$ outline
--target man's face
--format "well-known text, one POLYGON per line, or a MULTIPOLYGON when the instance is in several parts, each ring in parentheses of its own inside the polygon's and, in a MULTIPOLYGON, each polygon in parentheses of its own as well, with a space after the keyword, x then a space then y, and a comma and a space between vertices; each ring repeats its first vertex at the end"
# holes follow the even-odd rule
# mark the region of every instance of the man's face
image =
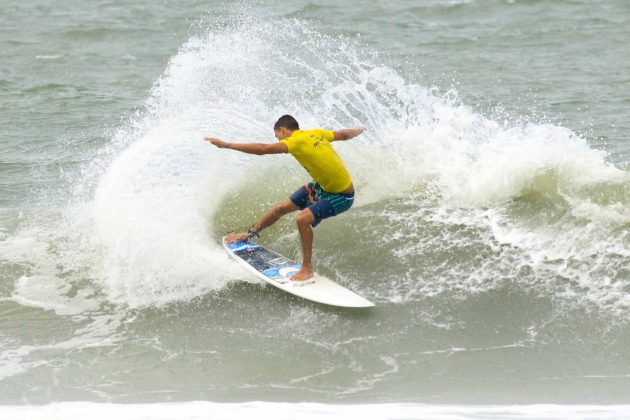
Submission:
POLYGON ((275 137, 279 140, 285 139, 285 138, 289 137, 290 133, 287 128, 283 127, 278 128, 280 129, 274 130, 275 137))

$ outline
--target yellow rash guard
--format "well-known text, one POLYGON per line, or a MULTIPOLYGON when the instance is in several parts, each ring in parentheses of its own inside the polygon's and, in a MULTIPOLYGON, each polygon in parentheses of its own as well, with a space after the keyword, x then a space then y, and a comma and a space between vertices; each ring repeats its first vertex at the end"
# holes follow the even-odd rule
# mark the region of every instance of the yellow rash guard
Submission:
POLYGON ((313 130, 296 130, 287 138, 280 141, 288 146, 288 151, 304 168, 311 176, 316 183, 320 184, 321 188, 328 192, 335 193, 339 193, 349 188, 352 183, 351 177, 341 159, 330 143, 334 140, 334 133, 331 131, 319 129, 313 130))

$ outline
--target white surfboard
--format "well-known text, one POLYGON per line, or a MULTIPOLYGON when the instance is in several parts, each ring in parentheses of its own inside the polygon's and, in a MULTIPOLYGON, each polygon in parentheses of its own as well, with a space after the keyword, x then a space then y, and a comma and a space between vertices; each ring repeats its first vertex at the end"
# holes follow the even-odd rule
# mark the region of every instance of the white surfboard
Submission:
POLYGON ((341 286, 326 277, 316 274, 311 279, 304 281, 291 281, 291 276, 300 269, 300 264, 254 243, 246 241, 227 243, 223 237, 223 246, 233 258, 251 272, 266 282, 284 291, 305 299, 324 304, 343 307, 361 308, 375 306, 372 302, 341 286))

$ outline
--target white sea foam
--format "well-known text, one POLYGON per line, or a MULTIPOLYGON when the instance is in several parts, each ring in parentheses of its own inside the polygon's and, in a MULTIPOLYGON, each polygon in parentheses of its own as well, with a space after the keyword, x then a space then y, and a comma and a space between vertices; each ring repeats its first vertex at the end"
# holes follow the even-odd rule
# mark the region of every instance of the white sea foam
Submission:
POLYGON ((62 57, 62 55, 54 54, 56 55, 37 55, 36 54, 35 59, 40 60, 55 60, 62 57))
POLYGON ((625 419, 630 415, 630 406, 624 405, 431 405, 396 403, 379 404, 333 405, 313 403, 275 403, 269 402, 217 403, 196 401, 198 402, 142 404, 106 404, 82 402, 57 403, 43 406, 8 406, 0 407, 0 416, 17 420, 44 419, 102 419, 165 420, 176 419, 180 420, 213 418, 217 420, 228 419, 249 419, 253 417, 260 419, 339 419, 360 418, 380 420, 393 419, 451 420, 490 419, 508 420, 513 419, 579 419, 602 420, 625 419))
POLYGON ((90 320, 86 323, 82 324, 74 331, 74 335, 65 340, 57 341, 53 338, 50 343, 42 343, 34 345, 28 345, 14 346, 3 343, 3 350, 0 354, 0 380, 22 373, 39 366, 48 364, 48 362, 38 357, 31 357, 34 352, 62 350, 66 351, 97 347, 110 346, 121 340, 122 336, 119 329, 126 316, 123 312, 112 314, 93 314, 90 320))

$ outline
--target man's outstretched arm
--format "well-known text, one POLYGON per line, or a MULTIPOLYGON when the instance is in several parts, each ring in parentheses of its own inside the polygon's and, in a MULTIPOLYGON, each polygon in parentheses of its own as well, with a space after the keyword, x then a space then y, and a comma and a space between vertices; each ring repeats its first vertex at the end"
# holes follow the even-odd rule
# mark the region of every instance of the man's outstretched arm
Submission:
POLYGON ((204 141, 208 142, 219 148, 226 148, 239 151, 244 153, 260 155, 271 154, 288 153, 288 149, 287 145, 281 142, 271 144, 263 143, 232 143, 223 141, 217 138, 209 137, 204 137, 204 141))
POLYGON ((352 128, 344 129, 333 131, 334 135, 334 141, 343 141, 351 139, 357 136, 362 133, 366 130, 363 126, 358 128, 352 128))

